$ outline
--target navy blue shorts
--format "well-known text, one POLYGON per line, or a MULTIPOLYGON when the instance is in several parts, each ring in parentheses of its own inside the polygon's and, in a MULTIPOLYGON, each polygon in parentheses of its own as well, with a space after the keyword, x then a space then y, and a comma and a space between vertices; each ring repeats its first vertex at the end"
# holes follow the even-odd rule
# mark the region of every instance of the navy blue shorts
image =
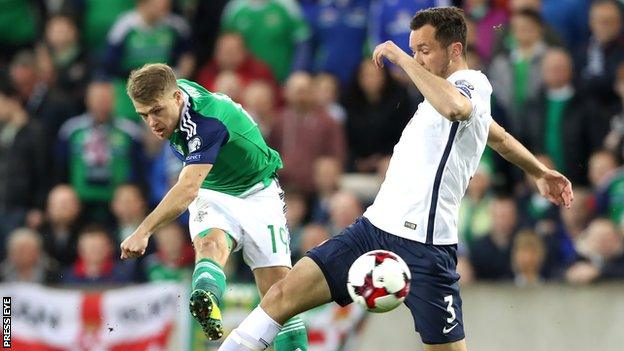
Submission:
POLYGON ((350 304, 352 300, 347 290, 348 271, 352 263, 360 256, 368 251, 382 249, 396 253, 406 262, 411 272, 411 280, 410 291, 405 301, 413 316, 416 331, 420 333, 422 341, 426 344, 440 344, 454 342, 464 338, 464 332, 458 281, 460 276, 456 273, 456 245, 428 245, 384 232, 373 225, 368 219, 361 217, 341 233, 308 252, 307 256, 314 260, 321 269, 329 286, 333 300, 342 306, 350 304))

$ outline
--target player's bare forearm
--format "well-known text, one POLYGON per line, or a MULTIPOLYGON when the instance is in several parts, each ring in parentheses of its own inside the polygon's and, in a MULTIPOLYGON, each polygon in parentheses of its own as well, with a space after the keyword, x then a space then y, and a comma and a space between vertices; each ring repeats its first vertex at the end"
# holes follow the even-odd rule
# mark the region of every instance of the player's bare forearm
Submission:
POLYGON ((469 117, 472 111, 472 105, 470 101, 457 90, 450 82, 443 78, 437 76, 428 71, 415 60, 406 54, 406 55, 399 60, 399 65, 407 74, 422 94, 440 114, 452 121, 463 120, 469 117))
POLYGON ((183 168, 179 178, 175 185, 170 189, 158 205, 145 219, 140 226, 140 231, 147 234, 149 236, 162 227, 169 223, 183 213, 197 196, 200 187, 203 181, 212 167, 212 165, 189 165, 183 168))
POLYGON ((538 178, 548 171, 548 168, 543 164, 527 149, 516 139, 497 123, 493 121, 490 126, 487 144, 504 158, 508 161, 516 165, 533 177, 538 178))

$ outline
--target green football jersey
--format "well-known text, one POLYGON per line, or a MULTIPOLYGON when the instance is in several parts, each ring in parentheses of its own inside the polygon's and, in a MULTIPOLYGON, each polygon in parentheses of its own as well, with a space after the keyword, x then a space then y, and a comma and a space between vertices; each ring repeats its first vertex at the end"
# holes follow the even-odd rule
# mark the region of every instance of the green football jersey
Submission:
POLYGON ((241 33, 247 46, 254 55, 268 65, 277 79, 281 81, 285 80, 290 72, 294 52, 296 44, 307 39, 310 35, 310 30, 304 19, 298 4, 293 0, 269 0, 257 3, 253 3, 243 0, 237 0, 229 2, 224 11, 222 23, 223 30, 241 33))
POLYGON ((213 167, 204 181, 201 187, 236 196, 243 194, 255 185, 261 183, 268 185, 278 169, 282 168, 282 162, 278 153, 267 146, 256 123, 244 109, 225 95, 210 92, 198 84, 181 78, 177 84, 185 94, 186 103, 180 118, 179 126, 169 139, 173 150, 185 164, 213 164, 213 167))

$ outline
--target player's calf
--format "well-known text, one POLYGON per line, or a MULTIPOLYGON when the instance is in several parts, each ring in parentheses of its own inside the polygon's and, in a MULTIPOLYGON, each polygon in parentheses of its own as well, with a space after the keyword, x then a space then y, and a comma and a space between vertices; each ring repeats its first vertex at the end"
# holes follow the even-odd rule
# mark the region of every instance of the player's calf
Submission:
POLYGON ((192 290, 189 307, 191 313, 201 326, 206 336, 210 340, 215 340, 221 338, 223 334, 222 320, 220 309, 222 305, 222 299, 226 286, 226 277, 224 272, 222 266, 226 261, 231 247, 227 239, 228 235, 221 230, 213 229, 198 234, 193 242, 196 250, 196 264, 192 279, 192 290))

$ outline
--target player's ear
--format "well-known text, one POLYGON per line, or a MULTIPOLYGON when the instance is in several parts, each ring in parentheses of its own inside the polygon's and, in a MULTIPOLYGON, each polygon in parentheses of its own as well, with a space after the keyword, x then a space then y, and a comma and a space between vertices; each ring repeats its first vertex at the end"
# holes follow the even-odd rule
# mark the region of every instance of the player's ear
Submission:
POLYGON ((174 100, 175 99, 177 104, 180 105, 184 102, 183 101, 182 93, 179 89, 175 89, 173 93, 174 100))
POLYGON ((450 55, 452 59, 458 58, 462 56, 463 52, 463 47, 462 43, 458 42, 456 42, 451 44, 451 51, 450 55))

